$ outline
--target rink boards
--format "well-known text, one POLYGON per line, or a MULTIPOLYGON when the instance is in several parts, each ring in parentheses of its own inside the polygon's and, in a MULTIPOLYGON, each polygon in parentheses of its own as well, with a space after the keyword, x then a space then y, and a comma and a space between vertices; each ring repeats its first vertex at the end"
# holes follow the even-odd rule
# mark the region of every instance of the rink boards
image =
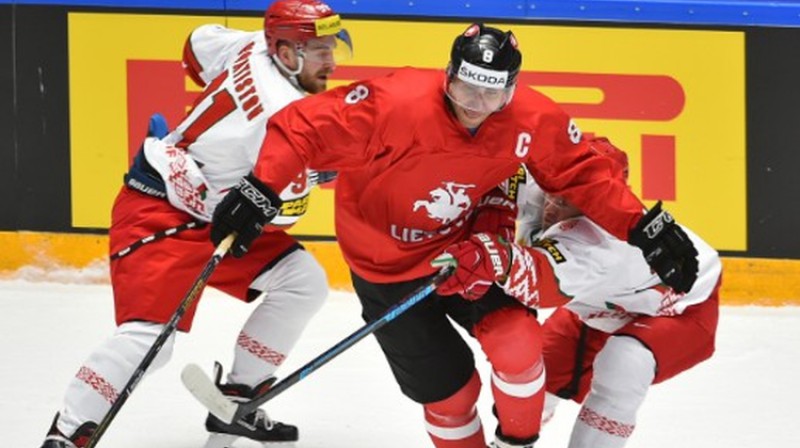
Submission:
MULTIPOLYGON (((631 161, 631 186, 649 205, 661 198, 678 219, 700 234, 725 256, 725 296, 735 303, 800 301, 800 288, 792 279, 800 269, 800 238, 793 237, 800 225, 800 199, 794 173, 800 162, 795 142, 800 141, 800 88, 800 55, 794 43, 800 41, 800 30, 791 23, 713 22, 696 23, 685 21, 625 23, 625 19, 597 15, 588 19, 563 14, 544 17, 506 14, 492 23, 516 31, 525 55, 520 83, 547 93, 569 111, 584 132, 608 136, 627 152, 631 161)), ((78 266, 104 256, 110 207, 132 154, 138 149, 150 113, 161 112, 175 124, 199 94, 180 69, 180 51, 186 34, 198 24, 213 22, 246 29, 258 29, 261 20, 241 2, 241 10, 224 13, 213 5, 167 2, 177 9, 155 10, 142 1, 143 9, 110 9, 91 2, 86 6, 40 6, 0 1, 0 170, 0 232, 0 244, 12 249, 0 254, 0 270, 12 270, 26 263, 55 262, 78 266)), ((392 15, 396 2, 385 2, 388 16, 371 10, 353 11, 341 4, 356 47, 356 57, 339 68, 334 86, 384 74, 404 64, 441 71, 451 38, 469 22, 465 18, 392 15)), ((334 241, 332 188, 314 192, 309 214, 291 231, 324 262, 335 287, 349 287, 347 272, 334 241)), ((521 2, 495 2, 496 11, 511 10, 521 2)), ((750 17, 773 17, 768 13, 751 11, 750 17)))
MULTIPOLYGON (((107 264, 108 237, 97 235, 51 234, 26 232, 0 232, 0 246, 5 248, 0 257, 0 279, 16 275, 14 269, 30 265, 38 266, 43 274, 65 268, 80 268, 103 269, 107 264)), ((723 257, 723 282, 721 300, 724 305, 764 305, 769 306, 800 305, 800 262, 793 260, 723 257)), ((325 268, 331 288, 338 290, 352 291, 349 272, 336 242, 314 241, 304 241, 303 245, 325 268)), ((87 276, 101 282, 107 281, 105 277, 94 272, 87 276)))

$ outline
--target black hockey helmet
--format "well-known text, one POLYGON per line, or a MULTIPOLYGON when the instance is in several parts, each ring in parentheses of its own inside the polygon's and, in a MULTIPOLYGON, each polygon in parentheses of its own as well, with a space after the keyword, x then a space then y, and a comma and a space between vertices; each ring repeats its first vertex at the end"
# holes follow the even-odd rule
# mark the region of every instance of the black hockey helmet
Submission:
POLYGON ((451 50, 450 62, 448 66, 448 76, 451 80, 456 77, 466 82, 489 88, 504 88, 514 86, 521 67, 522 57, 516 39, 511 31, 504 32, 496 28, 490 27, 480 23, 474 23, 454 40, 451 50))
POLYGON ((521 58, 516 39, 510 31, 506 32, 478 23, 471 25, 455 39, 451 51, 451 57, 448 65, 445 89, 447 96, 452 103, 474 114, 489 114, 503 109, 512 99, 521 65, 521 58))

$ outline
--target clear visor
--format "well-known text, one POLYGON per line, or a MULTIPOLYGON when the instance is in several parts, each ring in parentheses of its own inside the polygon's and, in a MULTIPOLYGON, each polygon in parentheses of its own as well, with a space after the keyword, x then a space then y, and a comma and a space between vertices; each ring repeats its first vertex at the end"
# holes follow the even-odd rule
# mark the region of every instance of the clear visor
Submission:
POLYGON ((449 99, 457 105, 472 112, 484 114, 492 113, 500 110, 510 102, 513 96, 515 85, 499 88, 482 87, 468 83, 456 77, 448 80, 446 86, 446 93, 449 99))
POLYGON ((542 229, 546 229, 555 224, 564 220, 581 215, 581 211, 563 198, 549 194, 545 194, 543 199, 542 218, 542 229))
POLYGON ((351 38, 347 30, 343 29, 334 35, 321 37, 308 40, 299 50, 306 61, 318 63, 323 63, 338 64, 352 59, 353 53, 353 47, 351 38))

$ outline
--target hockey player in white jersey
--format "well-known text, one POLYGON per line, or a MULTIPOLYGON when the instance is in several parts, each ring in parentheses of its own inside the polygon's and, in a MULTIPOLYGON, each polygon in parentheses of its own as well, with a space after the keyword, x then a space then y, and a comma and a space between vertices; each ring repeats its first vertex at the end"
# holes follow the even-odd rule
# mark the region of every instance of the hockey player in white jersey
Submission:
MULTIPOLYGON (((482 234, 448 249, 447 254, 459 261, 458 269, 471 272, 471 278, 465 286, 495 281, 509 294, 531 308, 558 307, 543 325, 547 392, 543 421, 550 420, 559 401, 570 398, 581 405, 569 442, 568 448, 622 448, 635 429, 637 412, 651 384, 660 383, 708 359, 714 352, 721 280, 721 263, 717 252, 689 229, 683 228, 699 252, 699 276, 693 287, 685 294, 679 294, 663 284, 642 258, 638 249, 610 235, 563 199, 547 195, 530 179, 519 188, 520 222, 517 243, 508 243, 494 235, 482 234), (534 225, 538 216, 542 225, 534 225)), ((595 150, 609 159, 619 176, 627 176, 627 156, 603 138, 592 142, 595 150)), ((648 225, 676 225, 669 215, 661 214, 648 225)))
MULTIPOLYGON (((352 52, 352 45, 338 15, 320 0, 277 0, 265 11, 264 30, 247 32, 210 24, 192 31, 184 46, 183 63, 188 75, 204 89, 189 115, 164 138, 148 137, 125 177, 125 182, 114 203, 110 232, 111 273, 117 326, 115 334, 92 352, 69 383, 62 409, 57 414, 41 448, 82 448, 92 435, 214 251, 207 226, 221 197, 252 169, 266 132, 267 119, 287 104, 306 95, 324 91, 339 54, 352 52)), ((218 387, 227 395, 247 398, 270 387, 276 371, 295 344, 311 317, 319 310, 328 292, 325 271, 285 229, 306 213, 309 190, 320 179, 319 173, 305 170, 281 194, 282 207, 272 226, 256 237, 249 250, 236 245, 216 269, 207 284, 243 301, 259 300, 235 341, 233 364, 224 384, 221 380, 221 367, 216 367, 218 387)), ((271 420, 261 409, 229 425, 209 414, 205 425, 210 434, 206 448, 228 447, 235 438, 243 437, 260 442, 290 442, 298 439, 297 427, 271 420)), ((149 373, 169 361, 175 337, 173 333, 150 367, 149 373)), ((177 325, 180 331, 190 331, 197 302, 177 325)))

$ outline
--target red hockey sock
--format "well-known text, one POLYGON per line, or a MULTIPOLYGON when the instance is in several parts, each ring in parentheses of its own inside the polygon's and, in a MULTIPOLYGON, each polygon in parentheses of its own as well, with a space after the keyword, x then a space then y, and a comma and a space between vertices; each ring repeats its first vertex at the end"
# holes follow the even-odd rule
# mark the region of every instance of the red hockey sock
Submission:
POLYGON ((502 435, 526 441, 539 434, 545 391, 544 384, 545 376, 542 352, 542 331, 536 317, 525 308, 511 307, 499 310, 488 315, 476 326, 475 333, 493 368, 492 377, 492 389, 495 401, 495 409, 502 435))
POLYGON ((479 375, 475 371, 469 381, 456 393, 444 400, 424 405, 426 427, 435 447, 440 448, 485 448, 486 444, 480 419, 475 406, 480 392, 481 384, 479 375))

